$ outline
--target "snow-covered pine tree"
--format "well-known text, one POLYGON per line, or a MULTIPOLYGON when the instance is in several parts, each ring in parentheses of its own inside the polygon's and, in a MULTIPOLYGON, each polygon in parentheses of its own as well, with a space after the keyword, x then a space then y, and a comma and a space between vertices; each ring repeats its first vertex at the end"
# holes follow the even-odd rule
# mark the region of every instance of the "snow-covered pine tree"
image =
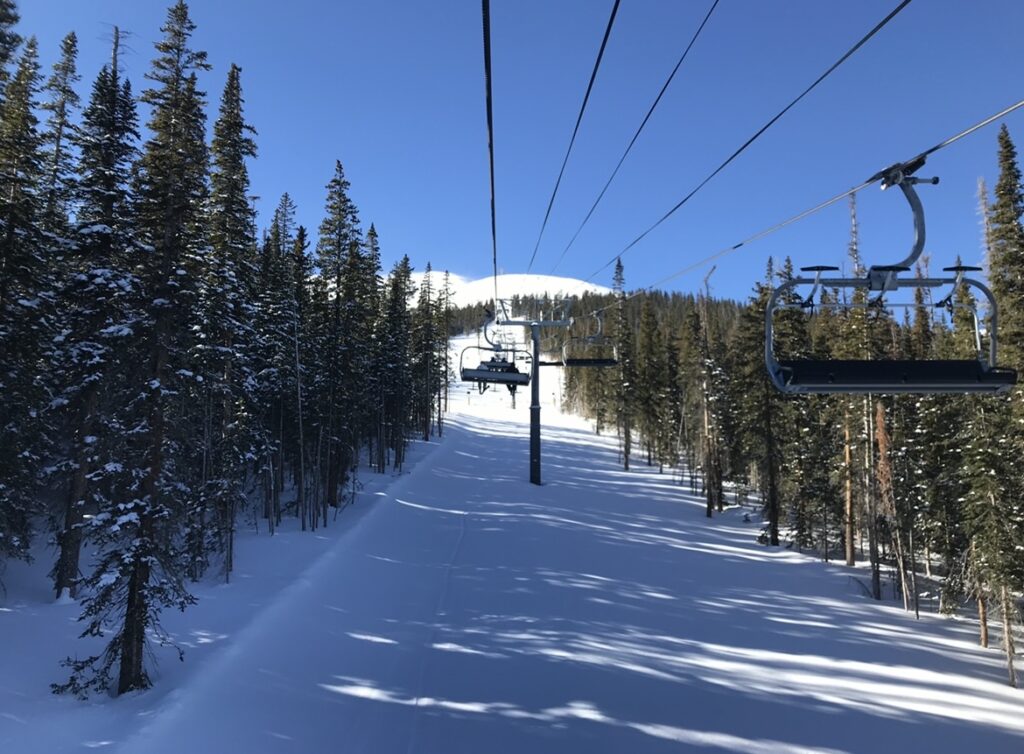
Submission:
POLYGON ((134 335, 137 316, 132 303, 138 283, 130 268, 131 220, 129 210, 129 183, 138 137, 135 104, 128 81, 121 78, 119 60, 119 31, 115 26, 111 63, 100 70, 74 140, 80 154, 75 196, 77 230, 64 265, 64 278, 58 295, 62 330, 53 347, 50 369, 55 387, 54 408, 60 411, 60 423, 68 440, 57 446, 53 466, 66 478, 63 516, 57 515, 58 558, 53 571, 55 594, 77 595, 84 512, 110 506, 111 485, 108 478, 117 471, 126 428, 120 425, 115 396, 125 394, 124 377, 132 371, 128 362, 128 339, 134 335))
POLYGON ((292 445, 294 449, 292 454, 293 474, 296 491, 296 514, 304 531, 313 523, 309 508, 310 495, 307 470, 309 454, 308 445, 310 435, 306 432, 308 405, 304 397, 310 376, 308 367, 309 351, 306 341, 307 321, 310 315, 310 300, 309 281, 311 273, 312 261, 307 254, 309 243, 306 228, 299 224, 291 251, 292 263, 291 312, 292 367, 294 390, 294 425, 295 433, 292 445))
POLYGON ((444 270, 441 287, 439 291, 438 309, 439 323, 439 345, 442 361, 440 368, 443 373, 442 381, 443 385, 443 404, 439 404, 438 412, 439 420, 439 432, 443 433, 443 416, 448 411, 449 387, 455 376, 451 363, 451 351, 449 347, 449 339, 452 335, 453 320, 452 307, 452 290, 449 270, 444 270))
POLYGON ((0 559, 28 557, 31 517, 36 508, 37 474, 42 455, 43 430, 39 408, 45 395, 37 363, 44 357, 44 345, 51 330, 53 284, 49 258, 38 226, 42 208, 38 190, 42 173, 41 140, 35 110, 40 81, 36 42, 32 37, 26 43, 13 76, 7 85, 0 111, 0 203, 0 355, 0 452, 0 559))
POLYGON ((407 255, 394 265, 386 283, 382 316, 378 324, 379 354, 381 425, 378 430, 382 439, 378 441, 378 470, 383 472, 388 461, 387 454, 392 454, 394 468, 402 469, 412 413, 411 339, 412 321, 409 303, 413 294, 412 271, 407 255))
MULTIPOLYGON (((784 408, 782 397, 770 382, 761 359, 741 358, 734 376, 736 384, 732 394, 738 408, 739 424, 738 429, 744 439, 745 455, 756 470, 766 522, 764 541, 773 546, 780 545, 779 530, 783 503, 781 472, 783 461, 784 435, 792 425, 792 418, 784 408)), ((769 260, 765 281, 757 284, 741 317, 732 347, 735 354, 757 353, 759 344, 764 347, 764 314, 776 277, 773 262, 769 260)), ((792 312, 784 311, 779 317, 776 339, 778 354, 788 356, 796 348, 799 356, 799 339, 791 332, 793 321, 792 312)))
POLYGON ((198 283, 202 275, 205 249, 203 208, 207 199, 207 150, 204 138, 203 94, 198 89, 196 71, 207 70, 206 54, 190 48, 189 39, 195 27, 182 0, 170 8, 151 72, 146 75, 154 85, 143 93, 143 101, 151 106, 150 133, 135 173, 136 227, 141 249, 139 268, 142 316, 131 363, 140 365, 131 376, 132 387, 124 397, 124 424, 132 428, 114 503, 91 519, 90 535, 97 545, 97 566, 87 581, 88 593, 81 619, 87 622, 86 635, 106 636, 115 625, 107 648, 99 655, 69 662, 73 677, 57 689, 80 693, 111 687, 111 672, 117 664, 117 694, 151 686, 145 663, 146 642, 171 643, 159 622, 160 610, 168 605, 183 609, 194 600, 183 586, 182 528, 193 519, 195 471, 189 451, 191 418, 177 395, 195 379, 188 357, 191 336, 188 327, 195 309, 198 283))
POLYGON ((639 433, 646 453, 648 466, 658 461, 659 469, 663 469, 666 424, 665 417, 668 410, 668 383, 669 379, 667 355, 655 312, 655 305, 649 296, 645 296, 641 309, 640 328, 637 343, 637 383, 635 391, 639 433))
POLYGON ((424 442, 430 439, 433 425, 435 398, 440 386, 437 367, 437 320, 435 306, 432 268, 428 261, 420 286, 416 308, 413 314, 411 346, 414 421, 424 442))
MULTIPOLYGON (((1003 622, 1003 643, 1010 685, 1016 686, 1014 625, 1020 619, 1012 597, 1024 587, 1024 560, 1019 556, 1024 549, 1024 479, 1014 464, 1024 450, 1019 428, 1024 412, 1024 398, 1018 387, 1008 397, 976 402, 967 422, 972 426, 971 440, 964 452, 964 468, 967 481, 967 518, 971 539, 972 569, 984 599, 998 606, 1003 622)), ((1000 308, 999 334, 1002 364, 1024 370, 1024 224, 1024 192, 1016 149, 1005 125, 998 135, 998 158, 1000 171, 988 217, 988 267, 991 286, 1000 308)))
POLYGON ((193 540, 192 577, 200 576, 207 560, 203 554, 210 547, 222 553, 224 576, 229 577, 233 562, 233 539, 236 515, 245 502, 244 489, 249 461, 254 455, 252 356, 255 347, 252 321, 254 310, 251 275, 255 268, 252 208, 249 203, 249 182, 247 160, 255 157, 254 130, 244 120, 239 66, 231 65, 223 92, 211 144, 212 169, 210 177, 209 224, 210 247, 198 290, 199 302, 192 327, 194 337, 190 356, 199 379, 190 383, 199 422, 195 429, 202 439, 194 445, 200 450, 200 476, 196 490, 200 518, 213 520, 212 531, 202 525, 193 540))
POLYGON ((613 279, 613 288, 616 298, 615 320, 612 336, 615 340, 618 356, 618 365, 616 369, 614 392, 614 399, 616 423, 621 443, 623 466, 628 472, 632 447, 632 436, 635 411, 634 392, 636 380, 636 366, 632 328, 627 312, 624 276, 624 270, 621 259, 617 259, 613 279))
POLYGON ((294 415, 287 408, 294 405, 295 387, 291 379, 294 368, 293 327, 294 285, 294 255, 290 252, 294 239, 294 220, 295 206, 287 192, 281 197, 263 241, 260 257, 256 318, 256 348, 253 354, 255 404, 259 413, 255 472, 263 490, 263 513, 272 534, 281 518, 281 493, 284 489, 286 429, 294 415))
POLYGON ((80 80, 76 67, 78 46, 76 33, 70 32, 62 40, 60 57, 54 65, 52 74, 44 86, 41 109, 48 113, 44 134, 44 173, 41 189, 42 215, 40 220, 42 229, 54 237, 51 242, 55 246, 68 244, 69 219, 75 190, 75 161, 72 149, 76 127, 73 117, 80 101, 74 85, 80 80))
POLYGON ((329 358, 327 369, 327 419, 325 429, 325 506, 338 507, 340 487, 345 483, 352 460, 352 451, 356 444, 354 415, 360 408, 352 402, 357 399, 355 364, 357 357, 354 352, 365 334, 358 330, 361 320, 358 297, 360 272, 363 267, 360 250, 361 236, 357 209, 347 194, 350 186, 340 161, 336 161, 334 174, 328 184, 324 218, 320 225, 317 249, 317 265, 330 286, 331 314, 324 340, 329 358))
POLYGON ((14 0, 0 0, 0 106, 2 106, 5 85, 9 79, 9 67, 21 42, 21 37, 13 30, 20 19, 14 0))

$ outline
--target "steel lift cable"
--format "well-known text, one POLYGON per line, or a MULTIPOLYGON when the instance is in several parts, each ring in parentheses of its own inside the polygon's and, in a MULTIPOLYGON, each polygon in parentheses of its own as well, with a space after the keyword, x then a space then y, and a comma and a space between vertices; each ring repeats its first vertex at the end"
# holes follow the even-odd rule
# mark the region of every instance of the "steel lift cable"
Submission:
MULTIPOLYGON (((627 300, 643 294, 728 255, 750 244, 818 212, 882 180, 887 171, 881 171, 862 183, 775 224, 761 230, 732 245, 724 247, 707 256, 684 267, 626 296, 627 300)), ((995 114, 980 121, 918 154, 907 163, 912 163, 927 157, 974 133, 1024 106, 1024 98, 995 114)), ((616 304, 612 304, 594 311, 593 313, 604 312, 616 304)))
POLYGON ((527 268, 527 273, 529 273, 536 258, 541 241, 570 155, 597 75, 616 16, 620 0, 615 0, 604 35, 580 109, 574 129, 544 217, 541 229, 527 268))
POLYGON ((620 159, 581 223, 554 265, 551 269, 552 274, 557 269, 591 217, 613 181, 672 81, 712 15, 720 0, 715 0, 696 31, 647 112, 620 159))
POLYGON ((493 269, 494 281, 494 306, 497 307, 499 300, 497 286, 498 273, 497 254, 495 184, 492 90, 490 23, 490 0, 482 0, 483 51, 484 55, 484 70, 486 101, 486 112, 490 174, 490 201, 493 269))
POLYGON ((855 53, 890 22, 912 1, 903 0, 896 7, 802 92, 760 128, 694 188, 659 219, 634 239, 623 249, 587 278, 588 282, 613 264, 683 206, 720 172, 741 154, 783 116, 821 83, 843 63, 855 53))

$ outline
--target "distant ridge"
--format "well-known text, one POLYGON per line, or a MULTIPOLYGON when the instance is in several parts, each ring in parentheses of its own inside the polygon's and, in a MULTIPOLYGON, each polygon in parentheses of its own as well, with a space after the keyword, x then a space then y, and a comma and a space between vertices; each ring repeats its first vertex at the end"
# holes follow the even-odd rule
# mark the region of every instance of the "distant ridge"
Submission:
MULTIPOLYGON (((506 274, 498 276, 498 295, 502 298, 510 298, 516 295, 523 296, 539 296, 547 294, 553 297, 562 296, 579 296, 585 293, 607 294, 613 292, 609 288, 573 278, 549 275, 527 274, 506 274)), ((452 302, 454 306, 463 307, 491 300, 494 295, 494 280, 492 276, 472 281, 455 274, 450 274, 450 283, 452 290, 452 302)), ((443 280, 443 272, 434 271, 432 275, 432 284, 435 288, 441 285, 443 280)), ((419 287, 423 278, 423 272, 416 272, 413 276, 414 281, 419 287)))

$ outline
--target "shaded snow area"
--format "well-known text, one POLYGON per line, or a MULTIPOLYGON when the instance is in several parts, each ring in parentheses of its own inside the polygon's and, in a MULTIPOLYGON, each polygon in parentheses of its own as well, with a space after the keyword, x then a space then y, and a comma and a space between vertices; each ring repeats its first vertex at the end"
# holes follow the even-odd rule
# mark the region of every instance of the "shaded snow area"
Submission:
POLYGON ((986 752, 1024 752, 1024 694, 1007 688, 1000 653, 975 647, 973 623, 924 615, 918 622, 898 608, 866 599, 848 571, 787 550, 756 545, 759 526, 736 508, 708 521, 700 501, 651 468, 622 472, 614 438, 595 437, 587 422, 559 414, 550 403, 557 375, 545 373, 544 487, 528 485, 528 389, 521 391, 514 412, 504 388, 480 394, 458 387, 443 440, 419 448, 411 472, 364 494, 322 536, 292 532, 242 540, 234 584, 200 589, 201 604, 165 622, 188 650, 184 665, 164 654, 154 690, 116 700, 79 701, 49 697, 46 684, 61 675, 54 660, 72 647, 74 607, 51 604, 43 586, 29 590, 16 574, 0 616, 0 752, 81 752, 87 749, 132 754, 248 752, 352 752, 372 754, 465 754, 707 752, 986 752))

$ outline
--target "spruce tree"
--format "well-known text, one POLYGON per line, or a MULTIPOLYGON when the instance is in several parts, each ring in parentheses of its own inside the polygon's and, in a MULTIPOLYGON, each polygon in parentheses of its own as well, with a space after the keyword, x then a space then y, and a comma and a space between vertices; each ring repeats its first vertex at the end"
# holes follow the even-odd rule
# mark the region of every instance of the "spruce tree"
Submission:
POLYGON ((41 139, 34 110, 39 89, 39 70, 35 39, 28 39, 0 110, 0 238, 0 394, 4 399, 0 402, 0 558, 27 558, 31 519, 34 510, 42 455, 41 439, 44 435, 39 410, 44 392, 40 367, 45 342, 52 329, 52 286, 50 263, 39 229, 40 204, 39 191, 42 164, 41 139))
POLYGON ((62 40, 60 57, 54 66, 52 74, 43 88, 44 98, 42 109, 48 113, 44 137, 45 151, 44 177, 42 187, 42 228, 48 232, 58 236, 66 236, 74 193, 75 169, 71 146, 74 142, 75 131, 74 114, 80 99, 74 87, 80 78, 75 67, 78 49, 77 37, 73 31, 62 40))
POLYGON ((638 421, 641 438, 646 450, 648 466, 657 461, 662 466, 665 424, 664 417, 667 409, 668 391, 668 371, 667 356, 654 312, 654 306, 650 297, 645 297, 641 310, 640 330, 637 343, 638 359, 636 395, 638 421))
MULTIPOLYGON (((737 375, 739 390, 735 398, 740 404, 740 431, 743 435, 746 454, 756 469, 766 521, 765 542, 775 547, 780 544, 780 525, 783 502, 781 471, 783 466, 783 434, 791 418, 784 408, 782 396, 771 383, 760 359, 748 359, 737 375)), ((757 347, 764 342, 764 314, 775 280, 774 267, 770 259, 765 281, 757 284, 747 306, 742 315, 733 350, 740 354, 757 352, 757 347)), ((787 355, 793 350, 795 344, 780 331, 776 340, 778 349, 788 348, 787 355)))
POLYGON ((390 453, 394 468, 401 469, 403 464, 412 409, 411 342, 412 322, 409 303, 413 294, 412 271, 408 257, 404 256, 393 268, 386 282, 382 317, 378 325, 380 387, 381 424, 379 430, 382 440, 378 441, 378 470, 383 473, 390 453))
POLYGON ((70 663, 73 677, 59 689, 81 693, 110 686, 113 665, 117 664, 117 693, 150 687, 151 681, 145 666, 145 647, 151 636, 161 643, 171 643, 160 625, 159 614, 165 605, 183 609, 194 600, 183 586, 184 565, 179 534, 182 522, 192 519, 196 473, 190 453, 188 409, 176 397, 196 381, 188 357, 191 320, 203 267, 203 207, 207 198, 207 150, 204 139, 203 96, 197 85, 196 71, 207 70, 206 55, 191 48, 188 41, 195 28, 184 1, 170 7, 151 72, 145 75, 154 85, 143 93, 142 100, 151 106, 150 133, 136 171, 136 228, 142 252, 139 266, 141 319, 134 362, 142 367, 133 375, 134 390, 124 397, 125 423, 135 428, 123 462, 122 495, 112 509, 95 515, 91 533, 97 547, 97 567, 88 580, 89 592, 81 619, 88 622, 85 634, 104 636, 110 623, 117 626, 103 654, 70 663))
POLYGON ((16 50, 21 43, 21 37, 13 30, 20 19, 14 0, 0 0, 0 104, 2 104, 4 88, 9 78, 8 68, 15 55, 16 50))
POLYGON ((436 317, 434 309, 432 271, 429 262, 420 284, 417 304, 413 317, 412 357, 414 405, 415 420, 424 441, 429 440, 432 432, 432 422, 434 415, 434 399, 439 386, 436 368, 436 317))
POLYGON ((636 381, 636 368, 632 328, 627 313, 623 266, 619 258, 615 267, 613 288, 616 298, 616 312, 613 336, 619 354, 615 387, 615 416, 621 444, 624 470, 629 470, 632 442, 633 423, 635 413, 634 392, 636 381))
MULTIPOLYGON (((1015 685, 1013 626, 1019 620, 1010 596, 1024 588, 1024 561, 1019 557, 1024 548, 1024 480, 1013 464, 1024 449, 1017 427, 1024 416, 1024 399, 1018 387, 1007 397, 986 402, 976 401, 969 421, 974 428, 972 442, 965 448, 964 461, 967 482, 968 526, 971 533, 972 570, 978 582, 1000 609, 1003 621, 1003 638, 1010 684, 1015 685)), ((1000 172, 988 218, 988 263, 991 286, 1000 308, 999 334, 1002 364, 1021 370, 1024 366, 1024 231, 1021 220, 1024 213, 1024 192, 1016 149, 1004 125, 998 136, 998 156, 1000 172)))
POLYGON ((336 161, 334 174, 328 183, 324 218, 320 225, 317 249, 317 264, 331 287, 331 318, 325 340, 329 356, 327 396, 327 439, 325 487, 327 505, 337 508, 339 491, 347 476, 354 444, 355 415, 359 409, 354 402, 358 397, 354 367, 356 359, 355 348, 364 333, 357 331, 363 319, 360 315, 358 298, 360 270, 364 267, 359 248, 361 239, 357 209, 347 194, 350 186, 340 161, 336 161))
MULTIPOLYGON (((199 303, 192 327, 195 337, 190 356, 202 381, 192 384, 197 406, 202 407, 197 431, 202 435, 201 479, 198 494, 203 517, 212 516, 215 523, 213 541, 207 542, 205 533, 193 538, 193 548, 211 546, 224 554, 224 575, 230 575, 233 558, 233 536, 236 514, 243 504, 247 462, 254 452, 253 424, 252 365, 254 332, 250 324, 254 309, 249 296, 253 286, 250 280, 255 267, 252 211, 249 204, 249 181, 246 160, 256 157, 253 129, 244 120, 239 67, 230 66, 211 143, 212 164, 209 208, 210 246, 204 271, 198 289, 199 303)), ((193 575, 200 575, 206 559, 194 550, 193 575)))
POLYGON ((58 519, 58 556, 53 575, 56 595, 77 596, 84 513, 111 506, 109 478, 117 466, 100 462, 105 458, 119 458, 125 430, 120 424, 114 396, 125 394, 124 377, 132 371, 127 352, 138 316, 132 300, 138 282, 130 268, 131 220, 128 207, 130 173, 138 137, 135 108, 128 80, 121 81, 119 62, 119 31, 115 26, 112 59, 98 74, 81 126, 73 136, 81 155, 76 184, 77 232, 65 265, 67 271, 59 295, 63 334, 54 350, 51 366, 62 424, 71 440, 64 454, 58 454, 54 464, 66 473, 64 512, 58 519))

